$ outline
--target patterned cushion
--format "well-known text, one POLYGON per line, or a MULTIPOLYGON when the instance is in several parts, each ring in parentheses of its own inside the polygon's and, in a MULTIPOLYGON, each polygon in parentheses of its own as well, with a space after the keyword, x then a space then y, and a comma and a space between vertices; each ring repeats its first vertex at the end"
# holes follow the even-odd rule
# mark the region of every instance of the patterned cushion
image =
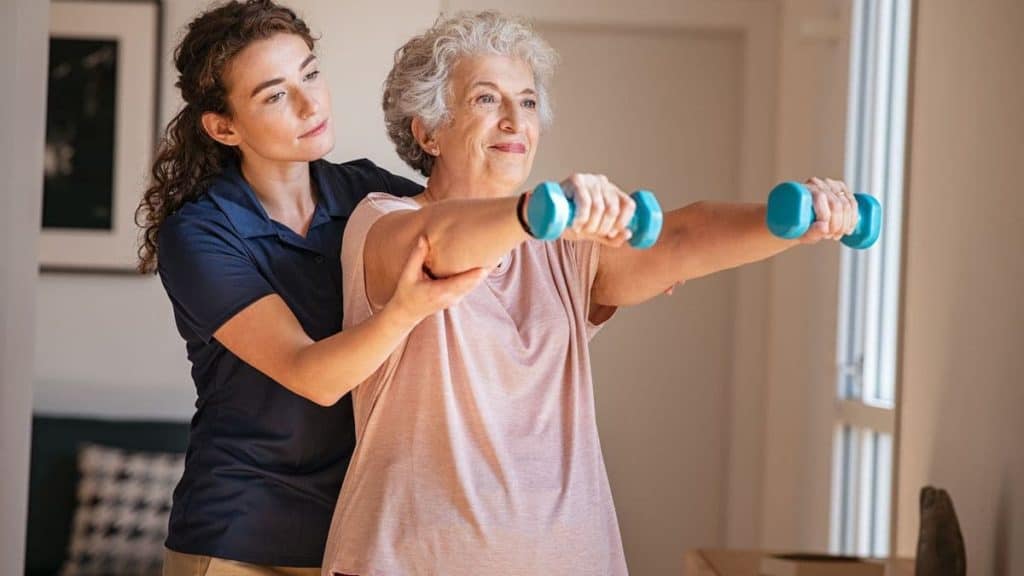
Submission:
POLYGON ((184 454, 127 451, 94 444, 82 444, 77 455, 80 478, 77 490, 77 499, 67 559, 60 573, 65 576, 103 574, 112 576, 121 575, 160 574, 173 489, 183 473, 184 454))

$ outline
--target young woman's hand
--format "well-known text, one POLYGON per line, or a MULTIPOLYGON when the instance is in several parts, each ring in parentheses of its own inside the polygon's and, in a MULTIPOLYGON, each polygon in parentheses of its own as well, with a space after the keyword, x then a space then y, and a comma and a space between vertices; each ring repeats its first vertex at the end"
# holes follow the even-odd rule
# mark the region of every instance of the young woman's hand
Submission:
POLYGON ((386 306, 391 308, 405 322, 412 326, 419 323, 423 318, 455 305, 484 279, 491 270, 487 268, 475 268, 446 278, 432 278, 426 271, 425 262, 429 249, 426 239, 419 237, 404 266, 392 297, 386 306))
POLYGON ((841 181, 813 177, 805 181, 805 185, 812 195, 812 203, 816 218, 805 234, 800 238, 800 242, 806 244, 813 244, 823 239, 838 240, 854 231, 857 225, 859 217, 857 202, 845 183, 841 181))
POLYGON ((623 192, 603 175, 587 174, 574 174, 560 183, 567 197, 575 203, 575 216, 572 224, 562 236, 568 239, 581 239, 592 240, 601 244, 613 247, 620 247, 633 236, 627 227, 635 212, 636 207, 633 199, 623 192))

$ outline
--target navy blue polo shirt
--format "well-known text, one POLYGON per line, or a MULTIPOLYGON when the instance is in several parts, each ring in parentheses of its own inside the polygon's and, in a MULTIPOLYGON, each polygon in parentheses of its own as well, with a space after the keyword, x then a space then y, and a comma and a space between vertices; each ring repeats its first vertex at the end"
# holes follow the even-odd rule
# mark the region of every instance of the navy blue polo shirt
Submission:
POLYGON ((281 296, 312 340, 321 340, 342 330, 342 280, 340 246, 348 216, 365 194, 379 190, 406 197, 421 191, 419 185, 381 169, 366 159, 338 165, 320 160, 309 165, 319 200, 306 238, 270 219, 236 165, 226 169, 197 200, 187 203, 161 225, 158 241, 158 272, 172 304, 178 330, 185 341, 198 397, 191 427, 184 475, 174 492, 167 547, 175 551, 268 565, 320 566, 334 507, 356 441, 350 395, 326 409, 293 393, 238 358, 212 337, 221 325, 250 304, 269 293, 281 296))

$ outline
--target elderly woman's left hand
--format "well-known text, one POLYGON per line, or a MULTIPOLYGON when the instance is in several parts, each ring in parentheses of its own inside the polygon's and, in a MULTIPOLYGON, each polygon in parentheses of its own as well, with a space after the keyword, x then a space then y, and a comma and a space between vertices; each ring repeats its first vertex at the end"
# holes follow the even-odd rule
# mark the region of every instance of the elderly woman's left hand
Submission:
POLYGON ((844 182, 825 178, 813 177, 805 181, 805 185, 812 195, 812 202, 816 218, 805 234, 800 238, 800 242, 806 244, 813 244, 823 239, 838 240, 854 231, 858 222, 859 214, 856 200, 844 182))
POLYGON ((563 237, 570 239, 588 239, 612 247, 619 247, 629 240, 633 233, 627 228, 636 210, 635 201, 612 183, 603 175, 576 173, 560 183, 567 196, 573 200, 576 208, 572 226, 565 231, 563 237))

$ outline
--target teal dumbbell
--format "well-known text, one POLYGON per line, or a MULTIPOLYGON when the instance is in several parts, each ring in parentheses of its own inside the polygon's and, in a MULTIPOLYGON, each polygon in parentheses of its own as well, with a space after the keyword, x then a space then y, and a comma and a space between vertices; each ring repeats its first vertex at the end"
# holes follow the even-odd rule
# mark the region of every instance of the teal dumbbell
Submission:
MULTIPOLYGON (((535 237, 544 240, 554 240, 561 236, 565 229, 571 225, 575 216, 575 203, 567 197, 558 183, 547 181, 538 185, 531 194, 527 208, 527 221, 535 237)), ((636 210, 628 226, 632 234, 629 243, 633 247, 643 249, 651 247, 659 237, 663 222, 663 212, 653 193, 646 190, 639 190, 630 195, 636 204, 636 210)))
MULTIPOLYGON (((805 186, 796 182, 788 181, 777 185, 769 194, 766 219, 769 230, 778 237, 789 239, 797 238, 803 235, 815 220, 811 194, 805 186)), ((843 237, 841 241, 846 246, 856 249, 866 249, 873 245, 880 235, 882 210, 879 202, 873 196, 858 193, 854 195, 857 202, 859 217, 857 226, 852 233, 843 237)))

